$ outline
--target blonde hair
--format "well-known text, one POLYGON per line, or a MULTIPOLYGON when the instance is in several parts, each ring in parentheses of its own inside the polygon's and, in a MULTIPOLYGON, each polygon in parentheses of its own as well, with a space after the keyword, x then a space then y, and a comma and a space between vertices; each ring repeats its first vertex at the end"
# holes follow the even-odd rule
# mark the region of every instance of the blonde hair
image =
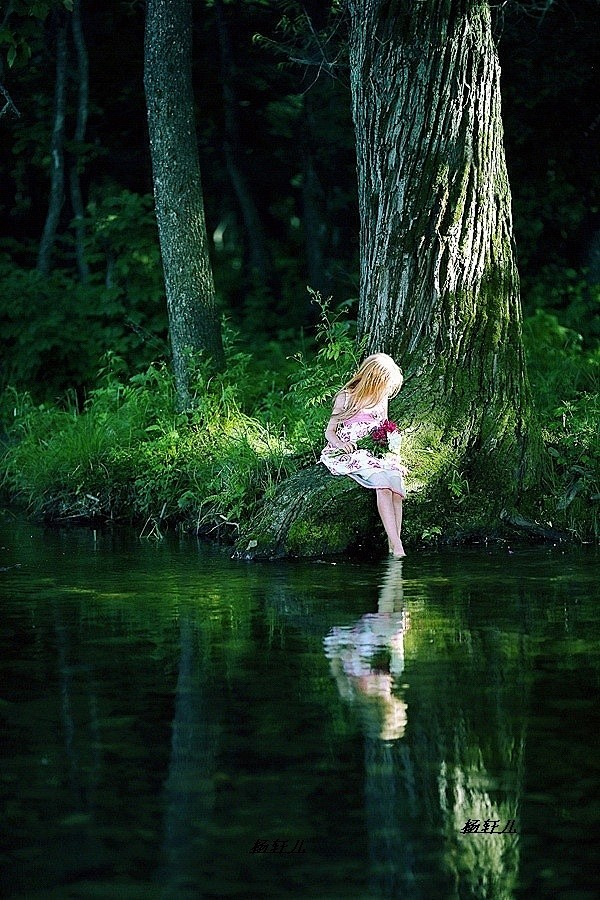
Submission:
POLYGON ((347 402, 345 408, 333 418, 338 421, 349 418, 360 410, 376 406, 387 397, 395 396, 401 388, 403 381, 402 372, 394 361, 389 355, 382 353, 377 353, 367 357, 362 363, 357 371, 341 389, 347 393, 347 402))

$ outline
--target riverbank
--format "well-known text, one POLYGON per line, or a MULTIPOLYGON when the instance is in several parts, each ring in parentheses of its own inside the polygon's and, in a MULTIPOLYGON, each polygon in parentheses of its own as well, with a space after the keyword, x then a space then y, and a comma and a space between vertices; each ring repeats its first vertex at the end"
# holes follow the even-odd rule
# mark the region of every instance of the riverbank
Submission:
MULTIPOLYGON (((333 391, 356 366, 355 346, 347 332, 331 332, 313 357, 289 356, 284 366, 270 368, 230 347, 227 373, 214 377, 199 363, 194 388, 196 402, 192 413, 177 413, 171 375, 165 364, 152 365, 144 373, 128 374, 117 357, 109 357, 96 386, 82 405, 68 400, 55 404, 35 404, 27 394, 7 390, 0 409, 5 437, 0 464, 3 503, 23 508, 33 519, 56 524, 134 525, 142 537, 158 538, 167 530, 176 529, 230 544, 239 554, 315 556, 373 546, 377 552, 385 545, 373 497, 348 479, 331 477, 317 463, 333 391), (316 477, 317 490, 310 506, 276 533, 264 534, 267 514, 295 504, 295 494, 304 499, 316 477)), ((402 406, 390 409, 403 430, 402 456, 410 471, 404 531, 408 544, 433 545, 502 539, 517 535, 534 541, 597 542, 600 536, 600 391, 600 356, 557 344, 558 337, 551 331, 545 346, 538 333, 528 362, 543 447, 534 479, 507 502, 501 484, 514 476, 500 471, 483 483, 475 480, 448 440, 425 422, 415 426, 402 406)))

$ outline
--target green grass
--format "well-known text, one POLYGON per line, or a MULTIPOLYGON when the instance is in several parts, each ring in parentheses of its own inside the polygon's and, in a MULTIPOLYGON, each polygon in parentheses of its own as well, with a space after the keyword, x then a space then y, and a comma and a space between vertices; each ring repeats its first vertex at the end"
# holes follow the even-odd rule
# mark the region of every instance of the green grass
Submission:
MULTIPOLYGON (((357 356, 352 329, 341 313, 334 315, 325 307, 317 348, 282 357, 281 348, 267 348, 256 359, 238 349, 234 337, 228 335, 228 368, 226 374, 212 377, 200 359, 196 371, 194 411, 184 416, 176 412, 173 381, 167 366, 158 363, 130 378, 116 356, 110 356, 82 410, 72 397, 60 405, 34 404, 28 396, 9 389, 0 403, 0 415, 5 437, 0 465, 0 479, 5 496, 37 517, 98 516, 109 519, 142 523, 146 534, 159 534, 163 526, 176 524, 191 530, 232 535, 273 492, 281 479, 318 458, 333 393, 355 367, 357 356)), ((560 326, 556 318, 541 313, 526 322, 525 335, 530 377, 546 450, 535 495, 528 498, 530 514, 542 523, 564 531, 577 540, 597 540, 600 534, 600 456, 599 417, 600 351, 583 351, 575 333, 560 326)), ((406 435, 404 449, 413 484, 436 486, 437 494, 454 509, 470 506, 469 485, 461 472, 461 464, 439 434, 422 429, 406 435)), ((440 535, 441 510, 432 509, 431 520, 422 521, 422 539, 435 541, 440 535)))
POLYGON ((10 497, 25 505, 35 516, 63 517, 75 515, 182 522, 197 528, 228 522, 233 526, 271 489, 275 481, 294 466, 291 451, 279 434, 241 410, 230 384, 209 380, 199 367, 196 387, 197 404, 192 415, 179 415, 175 410, 173 382, 165 366, 153 367, 124 383, 113 370, 104 373, 102 385, 93 391, 83 410, 33 405, 27 397, 10 392, 14 412, 8 432, 9 440, 1 464, 4 489, 10 497))

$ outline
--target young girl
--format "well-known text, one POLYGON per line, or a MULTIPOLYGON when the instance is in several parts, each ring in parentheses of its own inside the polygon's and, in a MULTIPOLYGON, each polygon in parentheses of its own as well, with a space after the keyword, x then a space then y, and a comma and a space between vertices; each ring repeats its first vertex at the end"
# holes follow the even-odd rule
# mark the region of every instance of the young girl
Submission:
POLYGON ((356 442, 388 417, 388 399, 396 395, 403 383, 403 376, 393 359, 386 354, 378 353, 366 358, 355 374, 335 397, 332 415, 325 431, 328 443, 321 454, 321 460, 333 475, 348 475, 365 487, 375 489, 378 511, 388 538, 390 551, 397 559, 406 556, 400 536, 402 520, 402 502, 406 495, 403 477, 407 471, 393 455, 379 459, 365 449, 357 449, 356 442))

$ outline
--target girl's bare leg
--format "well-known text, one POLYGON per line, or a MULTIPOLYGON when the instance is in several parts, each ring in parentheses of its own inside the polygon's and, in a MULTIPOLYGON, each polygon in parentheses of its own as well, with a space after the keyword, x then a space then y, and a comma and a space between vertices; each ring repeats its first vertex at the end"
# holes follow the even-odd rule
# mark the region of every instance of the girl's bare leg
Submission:
MULTIPOLYGON (((405 552, 402 545, 401 536, 403 509, 403 501, 401 496, 394 492, 392 495, 397 534, 401 550, 400 556, 404 556, 405 552)), ((395 553, 394 555, 399 555, 395 553)))
POLYGON ((394 556, 401 557, 405 555, 396 522, 396 515, 392 491, 386 488, 376 489, 378 511, 387 536, 389 544, 394 556))
POLYGON ((403 500, 401 496, 397 493, 393 493, 393 504, 396 524, 396 528, 399 539, 401 535, 402 526, 403 510, 403 500))

